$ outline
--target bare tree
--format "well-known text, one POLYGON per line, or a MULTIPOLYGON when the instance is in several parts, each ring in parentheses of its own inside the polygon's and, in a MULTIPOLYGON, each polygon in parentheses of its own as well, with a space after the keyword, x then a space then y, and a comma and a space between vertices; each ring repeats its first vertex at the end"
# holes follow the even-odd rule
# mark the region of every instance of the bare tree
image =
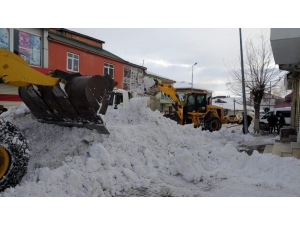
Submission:
MULTIPOLYGON (((259 119, 260 104, 266 90, 270 88, 275 87, 280 80, 279 75, 281 72, 276 66, 274 60, 270 42, 271 41, 267 40, 264 34, 260 34, 254 39, 252 38, 247 40, 245 45, 244 60, 244 76, 246 95, 247 99, 253 100, 255 112, 255 119, 259 119), (258 40, 258 44, 256 46, 254 43, 255 39, 258 40)), ((240 96, 243 96, 242 91, 242 82, 241 61, 239 56, 239 60, 234 64, 230 66, 226 66, 230 69, 231 76, 227 85, 228 89, 233 93, 240 96)), ((256 131, 259 127, 254 127, 256 131)))

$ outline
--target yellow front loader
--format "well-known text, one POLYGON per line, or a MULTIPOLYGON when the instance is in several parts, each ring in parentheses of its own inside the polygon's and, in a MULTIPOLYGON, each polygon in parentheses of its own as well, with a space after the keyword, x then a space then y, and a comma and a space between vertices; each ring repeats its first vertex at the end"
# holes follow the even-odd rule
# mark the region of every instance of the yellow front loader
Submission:
MULTIPOLYGON (((39 122, 55 124, 63 126, 73 126, 94 129, 103 134, 109 134, 102 117, 106 112, 110 95, 117 83, 108 75, 83 76, 79 73, 71 74, 59 70, 55 70, 46 75, 32 68, 20 57, 12 52, 0 48, 0 83, 19 87, 19 95, 22 100, 39 122)), ((11 123, 0 118, 0 192, 8 187, 12 187, 18 184, 27 171, 27 166, 29 157, 27 144, 26 140, 16 126, 11 123)))
POLYGON ((210 100, 207 96, 207 92, 203 91, 202 92, 196 91, 190 92, 186 92, 184 96, 184 103, 181 102, 178 95, 177 96, 176 90, 172 85, 159 83, 157 80, 154 80, 155 85, 151 86, 144 85, 141 89, 145 89, 145 94, 155 95, 159 92, 164 93, 171 102, 175 110, 176 120, 179 124, 183 125, 188 124, 193 124, 195 128, 201 127, 205 130, 213 131, 217 131, 221 129, 223 123, 227 125, 228 121, 225 117, 225 111, 223 107, 215 106, 210 104, 210 100))

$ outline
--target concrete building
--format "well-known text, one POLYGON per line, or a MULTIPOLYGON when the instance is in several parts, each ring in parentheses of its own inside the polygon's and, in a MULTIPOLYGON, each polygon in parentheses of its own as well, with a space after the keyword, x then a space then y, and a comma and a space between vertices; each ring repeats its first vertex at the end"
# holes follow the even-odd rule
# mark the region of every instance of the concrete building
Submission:
POLYGON ((292 91, 291 104, 291 122, 290 126, 296 130, 297 134, 297 141, 300 141, 299 127, 300 95, 300 59, 300 29, 294 28, 295 29, 287 28, 271 28, 271 35, 270 39, 274 57, 276 63, 279 67, 279 69, 284 70, 290 72, 285 76, 284 81, 286 89, 292 91))

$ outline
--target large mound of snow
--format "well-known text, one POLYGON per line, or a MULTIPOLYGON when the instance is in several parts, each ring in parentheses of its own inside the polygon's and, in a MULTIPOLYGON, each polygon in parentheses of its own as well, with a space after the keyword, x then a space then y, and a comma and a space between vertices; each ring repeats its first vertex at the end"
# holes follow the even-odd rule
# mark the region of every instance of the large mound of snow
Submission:
POLYGON ((245 153, 237 151, 237 146, 243 144, 269 144, 274 142, 274 138, 256 137, 250 134, 244 135, 239 130, 232 134, 225 126, 218 132, 211 132, 194 129, 192 125, 182 126, 171 120, 162 116, 160 112, 151 110, 145 107, 147 101, 143 98, 135 98, 130 101, 130 106, 115 110, 108 111, 105 118, 110 135, 106 136, 84 128, 72 128, 40 123, 33 117, 25 105, 10 108, 8 112, 2 114, 1 117, 17 125, 28 140, 30 151, 30 157, 27 174, 18 186, 6 189, 0 196, 202 196, 206 197, 213 196, 300 196, 300 180, 298 172, 300 167, 300 161, 294 158, 283 158, 268 154, 260 154, 255 150, 251 156, 245 153))

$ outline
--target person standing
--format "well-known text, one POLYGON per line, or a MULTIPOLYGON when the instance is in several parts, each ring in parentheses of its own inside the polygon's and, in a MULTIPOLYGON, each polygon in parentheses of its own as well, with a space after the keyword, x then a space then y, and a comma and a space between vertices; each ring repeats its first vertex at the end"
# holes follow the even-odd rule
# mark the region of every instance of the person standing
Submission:
POLYGON ((277 134, 281 133, 280 132, 280 129, 285 125, 286 125, 285 119, 282 113, 279 113, 279 117, 278 126, 277 134))
MULTIPOLYGON (((278 120, 276 116, 273 114, 266 120, 268 120, 269 126, 269 133, 271 133, 272 135, 273 129, 275 133, 275 128, 277 125, 277 120, 278 120)), ((278 131, 278 128, 277 129, 278 131)))
POLYGON ((244 125, 244 114, 242 111, 242 121, 238 124, 242 124, 243 126, 243 134, 246 134, 246 129, 247 129, 247 133, 249 133, 249 130, 248 129, 251 124, 252 118, 251 116, 247 115, 247 125, 246 123, 247 128, 245 128, 244 125))

